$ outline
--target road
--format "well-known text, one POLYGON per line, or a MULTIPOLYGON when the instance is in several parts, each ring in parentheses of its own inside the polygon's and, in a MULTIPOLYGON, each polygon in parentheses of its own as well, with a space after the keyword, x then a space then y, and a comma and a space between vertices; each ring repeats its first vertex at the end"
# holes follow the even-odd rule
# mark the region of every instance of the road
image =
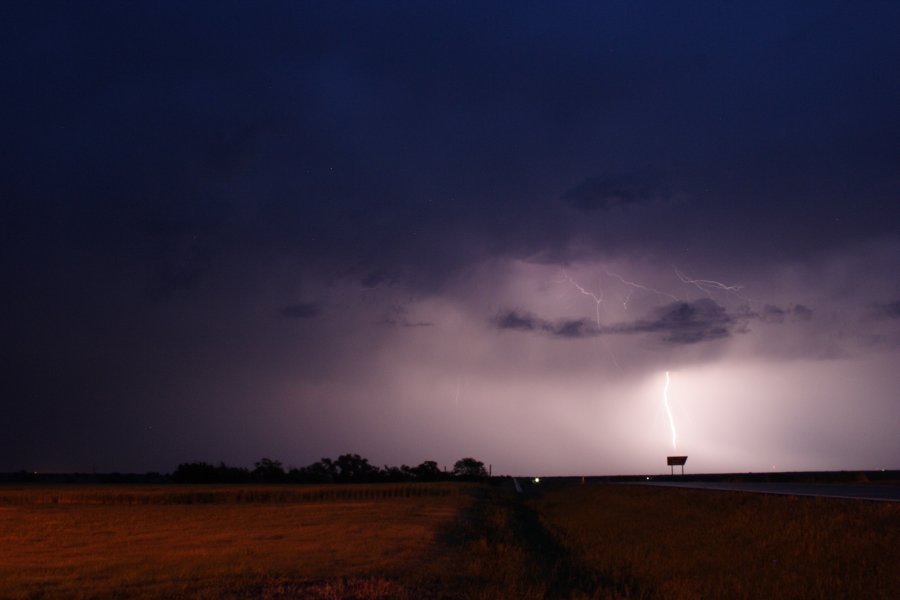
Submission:
POLYGON ((900 502, 900 487, 885 485, 797 483, 779 482, 768 483, 760 482, 660 482, 649 481, 637 483, 639 485, 649 485, 686 488, 788 495, 830 497, 837 498, 871 500, 900 502))

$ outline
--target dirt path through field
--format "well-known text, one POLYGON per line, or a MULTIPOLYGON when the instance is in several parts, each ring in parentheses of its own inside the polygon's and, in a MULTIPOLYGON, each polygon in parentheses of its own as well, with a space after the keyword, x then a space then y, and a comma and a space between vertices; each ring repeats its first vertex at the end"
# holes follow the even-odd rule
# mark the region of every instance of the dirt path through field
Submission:
POLYGON ((654 598, 652 591, 629 578, 614 577, 596 570, 586 563, 549 528, 532 504, 532 494, 496 489, 481 489, 477 499, 444 534, 439 545, 446 551, 443 571, 455 574, 448 580, 444 580, 436 597, 453 598, 463 596, 475 598, 518 598, 527 599, 596 597, 631 597, 654 598))

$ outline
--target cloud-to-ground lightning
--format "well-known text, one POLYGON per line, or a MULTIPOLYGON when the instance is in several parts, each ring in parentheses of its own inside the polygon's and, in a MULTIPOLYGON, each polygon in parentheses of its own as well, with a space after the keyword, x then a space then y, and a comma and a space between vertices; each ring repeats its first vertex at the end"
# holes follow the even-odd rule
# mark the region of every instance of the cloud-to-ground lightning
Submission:
MULTIPOLYGON (((687 276, 683 271, 673 266, 675 274, 680 282, 684 285, 692 286, 715 301, 715 296, 733 296, 750 303, 750 299, 742 293, 743 287, 739 284, 730 284, 708 279, 695 279, 687 276)), ((686 302, 675 295, 628 279, 601 266, 602 274, 609 278, 617 281, 627 288, 627 293, 623 296, 622 308, 628 311, 628 305, 634 294, 642 292, 652 294, 665 301, 669 300, 680 303, 686 302)), ((604 331, 600 316, 601 306, 604 302, 604 294, 602 289, 595 293, 587 289, 571 277, 568 273, 564 272, 564 279, 582 294, 589 297, 594 301, 596 322, 600 333, 604 331)), ((663 388, 663 402, 670 428, 673 449, 677 449, 677 431, 668 396, 668 391, 670 384, 670 371, 665 371, 665 384, 663 388)), ((614 352, 610 351, 614 365, 621 370, 614 352)))
POLYGON ((668 390, 670 382, 669 370, 665 372, 666 378, 665 385, 663 391, 663 395, 664 405, 667 413, 672 434, 672 442, 673 448, 677 448, 676 441, 676 430, 672 414, 668 400, 668 390))

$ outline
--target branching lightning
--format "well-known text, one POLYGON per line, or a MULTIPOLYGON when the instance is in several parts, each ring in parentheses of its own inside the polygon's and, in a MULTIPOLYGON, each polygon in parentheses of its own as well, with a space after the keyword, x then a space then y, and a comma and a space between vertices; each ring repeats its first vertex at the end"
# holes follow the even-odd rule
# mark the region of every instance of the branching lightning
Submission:
MULTIPOLYGON (((565 270, 563 273, 565 279, 582 294, 591 298, 595 303, 595 316, 598 329, 602 328, 600 316, 600 311, 601 305, 604 301, 603 289, 599 290, 599 295, 589 291, 573 279, 565 270)), ((619 364, 615 353, 611 348, 609 352, 613 364, 621 373, 623 370, 619 364)), ((628 297, 626 298, 624 303, 627 310, 628 297)))
POLYGON ((732 294, 746 301, 750 301, 739 291, 744 287, 738 284, 725 284, 714 280, 694 279, 687 276, 681 271, 677 267, 673 267, 676 275, 682 283, 694 286, 709 297, 713 299, 713 292, 720 292, 732 294))
MULTIPOLYGON (((743 286, 739 284, 729 284, 707 279, 695 279, 688 276, 677 267, 673 266, 674 272, 681 284, 694 287, 709 298, 717 302, 721 301, 722 297, 732 296, 752 304, 750 299, 742 293, 743 286)), ((665 299, 680 303, 691 301, 683 300, 674 294, 647 286, 627 279, 619 274, 611 272, 605 267, 601 267, 602 273, 609 278, 616 280, 627 287, 627 292, 621 296, 621 305, 623 310, 628 310, 629 303, 637 292, 644 292, 656 295, 659 299, 665 299)), ((597 293, 590 291, 573 279, 568 273, 564 272, 564 279, 583 295, 590 297, 594 301, 596 323, 601 332, 603 331, 600 316, 601 305, 604 301, 603 289, 599 289, 597 293)), ((677 448, 677 434, 674 419, 669 402, 668 391, 670 384, 670 372, 666 371, 663 392, 663 402, 671 430, 673 449, 677 448)), ((615 366, 621 370, 615 355, 610 349, 610 355, 615 366)))
MULTIPOLYGON (((680 301, 679 298, 671 294, 631 281, 625 279, 625 278, 618 274, 610 272, 605 266, 602 269, 607 276, 617 279, 623 284, 633 289, 636 289, 652 293, 658 296, 663 296, 671 299, 674 301, 680 301)), ((627 298, 625 304, 627 309, 627 298)))
POLYGON ((591 297, 595 303, 596 320, 598 327, 601 327, 600 312, 600 307, 604 300, 603 292, 601 288, 599 296, 593 293, 588 291, 582 286, 569 276, 568 272, 564 272, 563 274, 566 280, 570 282, 578 291, 584 295, 591 297))
POLYGON ((668 391, 670 380, 669 371, 666 371, 666 382, 663 391, 663 395, 664 405, 667 413, 672 434, 672 442, 673 448, 677 448, 676 441, 676 431, 674 421, 668 400, 668 391))

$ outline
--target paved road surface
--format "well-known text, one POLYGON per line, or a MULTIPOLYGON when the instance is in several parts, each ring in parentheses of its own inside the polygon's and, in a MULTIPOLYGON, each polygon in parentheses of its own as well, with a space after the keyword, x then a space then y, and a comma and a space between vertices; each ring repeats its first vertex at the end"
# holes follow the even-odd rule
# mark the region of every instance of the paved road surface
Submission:
POLYGON ((639 485, 653 485, 660 486, 747 492, 787 495, 815 496, 900 502, 900 487, 883 485, 843 484, 787 483, 780 482, 774 483, 740 482, 736 483, 720 482, 660 482, 648 481, 639 483, 639 485))

